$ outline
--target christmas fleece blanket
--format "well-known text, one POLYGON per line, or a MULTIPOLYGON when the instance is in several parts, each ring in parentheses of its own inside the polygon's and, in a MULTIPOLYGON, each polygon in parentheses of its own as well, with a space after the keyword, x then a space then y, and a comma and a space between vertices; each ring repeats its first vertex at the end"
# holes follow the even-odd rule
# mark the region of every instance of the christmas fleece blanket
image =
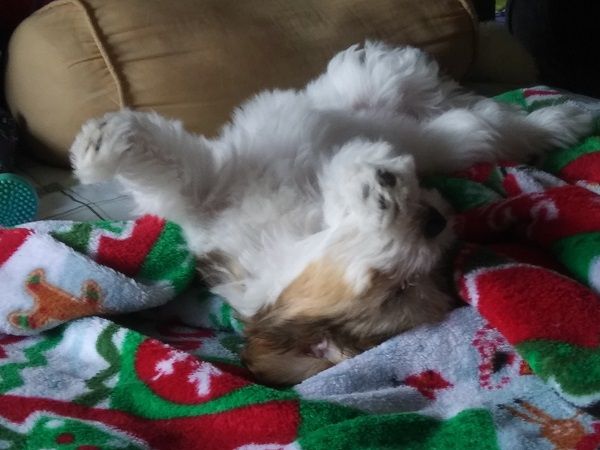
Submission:
MULTIPOLYGON (((243 330, 225 301, 206 290, 194 277, 195 263, 177 226, 150 215, 131 222, 40 222, 0 231, 0 449, 243 449, 248 450, 319 449, 523 449, 590 450, 600 448, 600 270, 600 136, 592 135, 573 148, 555 150, 538 168, 510 163, 477 165, 466 172, 428 179, 457 209, 457 231, 461 239, 454 258, 453 276, 456 296, 465 301, 444 322, 412 330, 291 388, 277 390, 257 385, 239 362, 238 351, 243 342, 243 330)), ((509 93, 499 98, 529 110, 552 103, 572 100, 549 88, 532 88, 509 93)))

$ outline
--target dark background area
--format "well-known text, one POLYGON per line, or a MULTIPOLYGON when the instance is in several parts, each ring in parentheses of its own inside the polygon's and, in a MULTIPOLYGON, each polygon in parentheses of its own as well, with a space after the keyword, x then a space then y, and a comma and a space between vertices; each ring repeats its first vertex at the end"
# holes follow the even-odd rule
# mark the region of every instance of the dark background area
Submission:
POLYGON ((600 0, 508 0, 506 18, 509 31, 520 41, 536 60, 540 73, 540 77, 543 83, 600 98, 600 53, 598 45, 600 41, 600 0))

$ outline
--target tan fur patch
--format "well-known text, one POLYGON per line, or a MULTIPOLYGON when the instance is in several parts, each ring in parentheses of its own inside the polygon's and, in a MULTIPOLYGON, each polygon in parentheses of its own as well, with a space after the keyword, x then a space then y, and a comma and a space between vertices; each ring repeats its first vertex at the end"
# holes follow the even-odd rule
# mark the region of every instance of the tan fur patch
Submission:
POLYGON ((366 350, 399 333, 423 323, 440 320, 449 309, 451 304, 450 299, 438 289, 433 279, 422 279, 420 283, 402 290, 403 281, 381 272, 372 271, 370 282, 363 292, 356 292, 345 279, 343 266, 336 264, 328 257, 309 265, 282 293, 275 303, 264 308, 247 320, 245 329, 247 344, 243 357, 245 362, 261 382, 272 384, 293 384, 333 365, 333 362, 315 357, 310 349, 325 339, 338 349, 344 357, 349 357, 366 350))
POLYGON ((338 315, 354 301, 357 295, 344 278, 344 272, 342 268, 328 259, 323 260, 312 263, 283 291, 276 303, 281 309, 281 313, 286 317, 293 317, 300 315, 307 317, 325 317, 338 315))

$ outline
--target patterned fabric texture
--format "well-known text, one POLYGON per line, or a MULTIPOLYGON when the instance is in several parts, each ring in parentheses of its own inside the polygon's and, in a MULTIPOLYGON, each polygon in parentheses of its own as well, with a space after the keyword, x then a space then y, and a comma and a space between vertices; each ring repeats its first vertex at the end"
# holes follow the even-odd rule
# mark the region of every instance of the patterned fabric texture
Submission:
MULTIPOLYGON (((289 389, 275 390, 256 384, 239 362, 238 351, 243 342, 243 329, 226 303, 193 280, 194 265, 177 226, 151 216, 132 221, 42 222, 0 231, 0 329, 7 334, 0 335, 0 448, 21 449, 264 449, 524 449, 591 450, 600 447, 600 277, 600 137, 595 133, 572 148, 555 150, 537 167, 509 163, 478 165, 462 173, 428 179, 457 208, 457 231, 461 240, 454 257, 455 294, 466 302, 442 323, 412 330, 289 389)), ((560 92, 541 87, 512 92, 498 98, 529 110, 551 103, 571 101, 560 92)))

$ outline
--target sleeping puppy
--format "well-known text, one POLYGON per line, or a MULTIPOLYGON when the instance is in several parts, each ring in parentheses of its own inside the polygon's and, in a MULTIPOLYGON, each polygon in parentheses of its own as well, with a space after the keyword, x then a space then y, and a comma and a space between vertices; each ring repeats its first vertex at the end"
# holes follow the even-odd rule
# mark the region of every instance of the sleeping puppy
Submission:
POLYGON ((363 46, 353 46, 333 57, 325 73, 300 90, 278 90, 260 93, 235 111, 233 119, 214 140, 186 132, 180 123, 150 113, 125 110, 86 122, 70 150, 75 173, 84 184, 116 177, 133 197, 141 213, 157 214, 180 224, 199 262, 198 270, 213 290, 226 298, 246 323, 244 361, 260 381, 272 384, 293 384, 415 325, 441 320, 452 304, 439 279, 442 260, 453 239, 447 209, 436 193, 420 187, 417 175, 467 168, 472 163, 502 159, 521 160, 544 150, 572 144, 591 128, 591 116, 570 105, 550 106, 527 115, 512 108, 460 90, 456 83, 439 75, 438 65, 415 47, 391 48, 381 43, 368 42, 363 46))

